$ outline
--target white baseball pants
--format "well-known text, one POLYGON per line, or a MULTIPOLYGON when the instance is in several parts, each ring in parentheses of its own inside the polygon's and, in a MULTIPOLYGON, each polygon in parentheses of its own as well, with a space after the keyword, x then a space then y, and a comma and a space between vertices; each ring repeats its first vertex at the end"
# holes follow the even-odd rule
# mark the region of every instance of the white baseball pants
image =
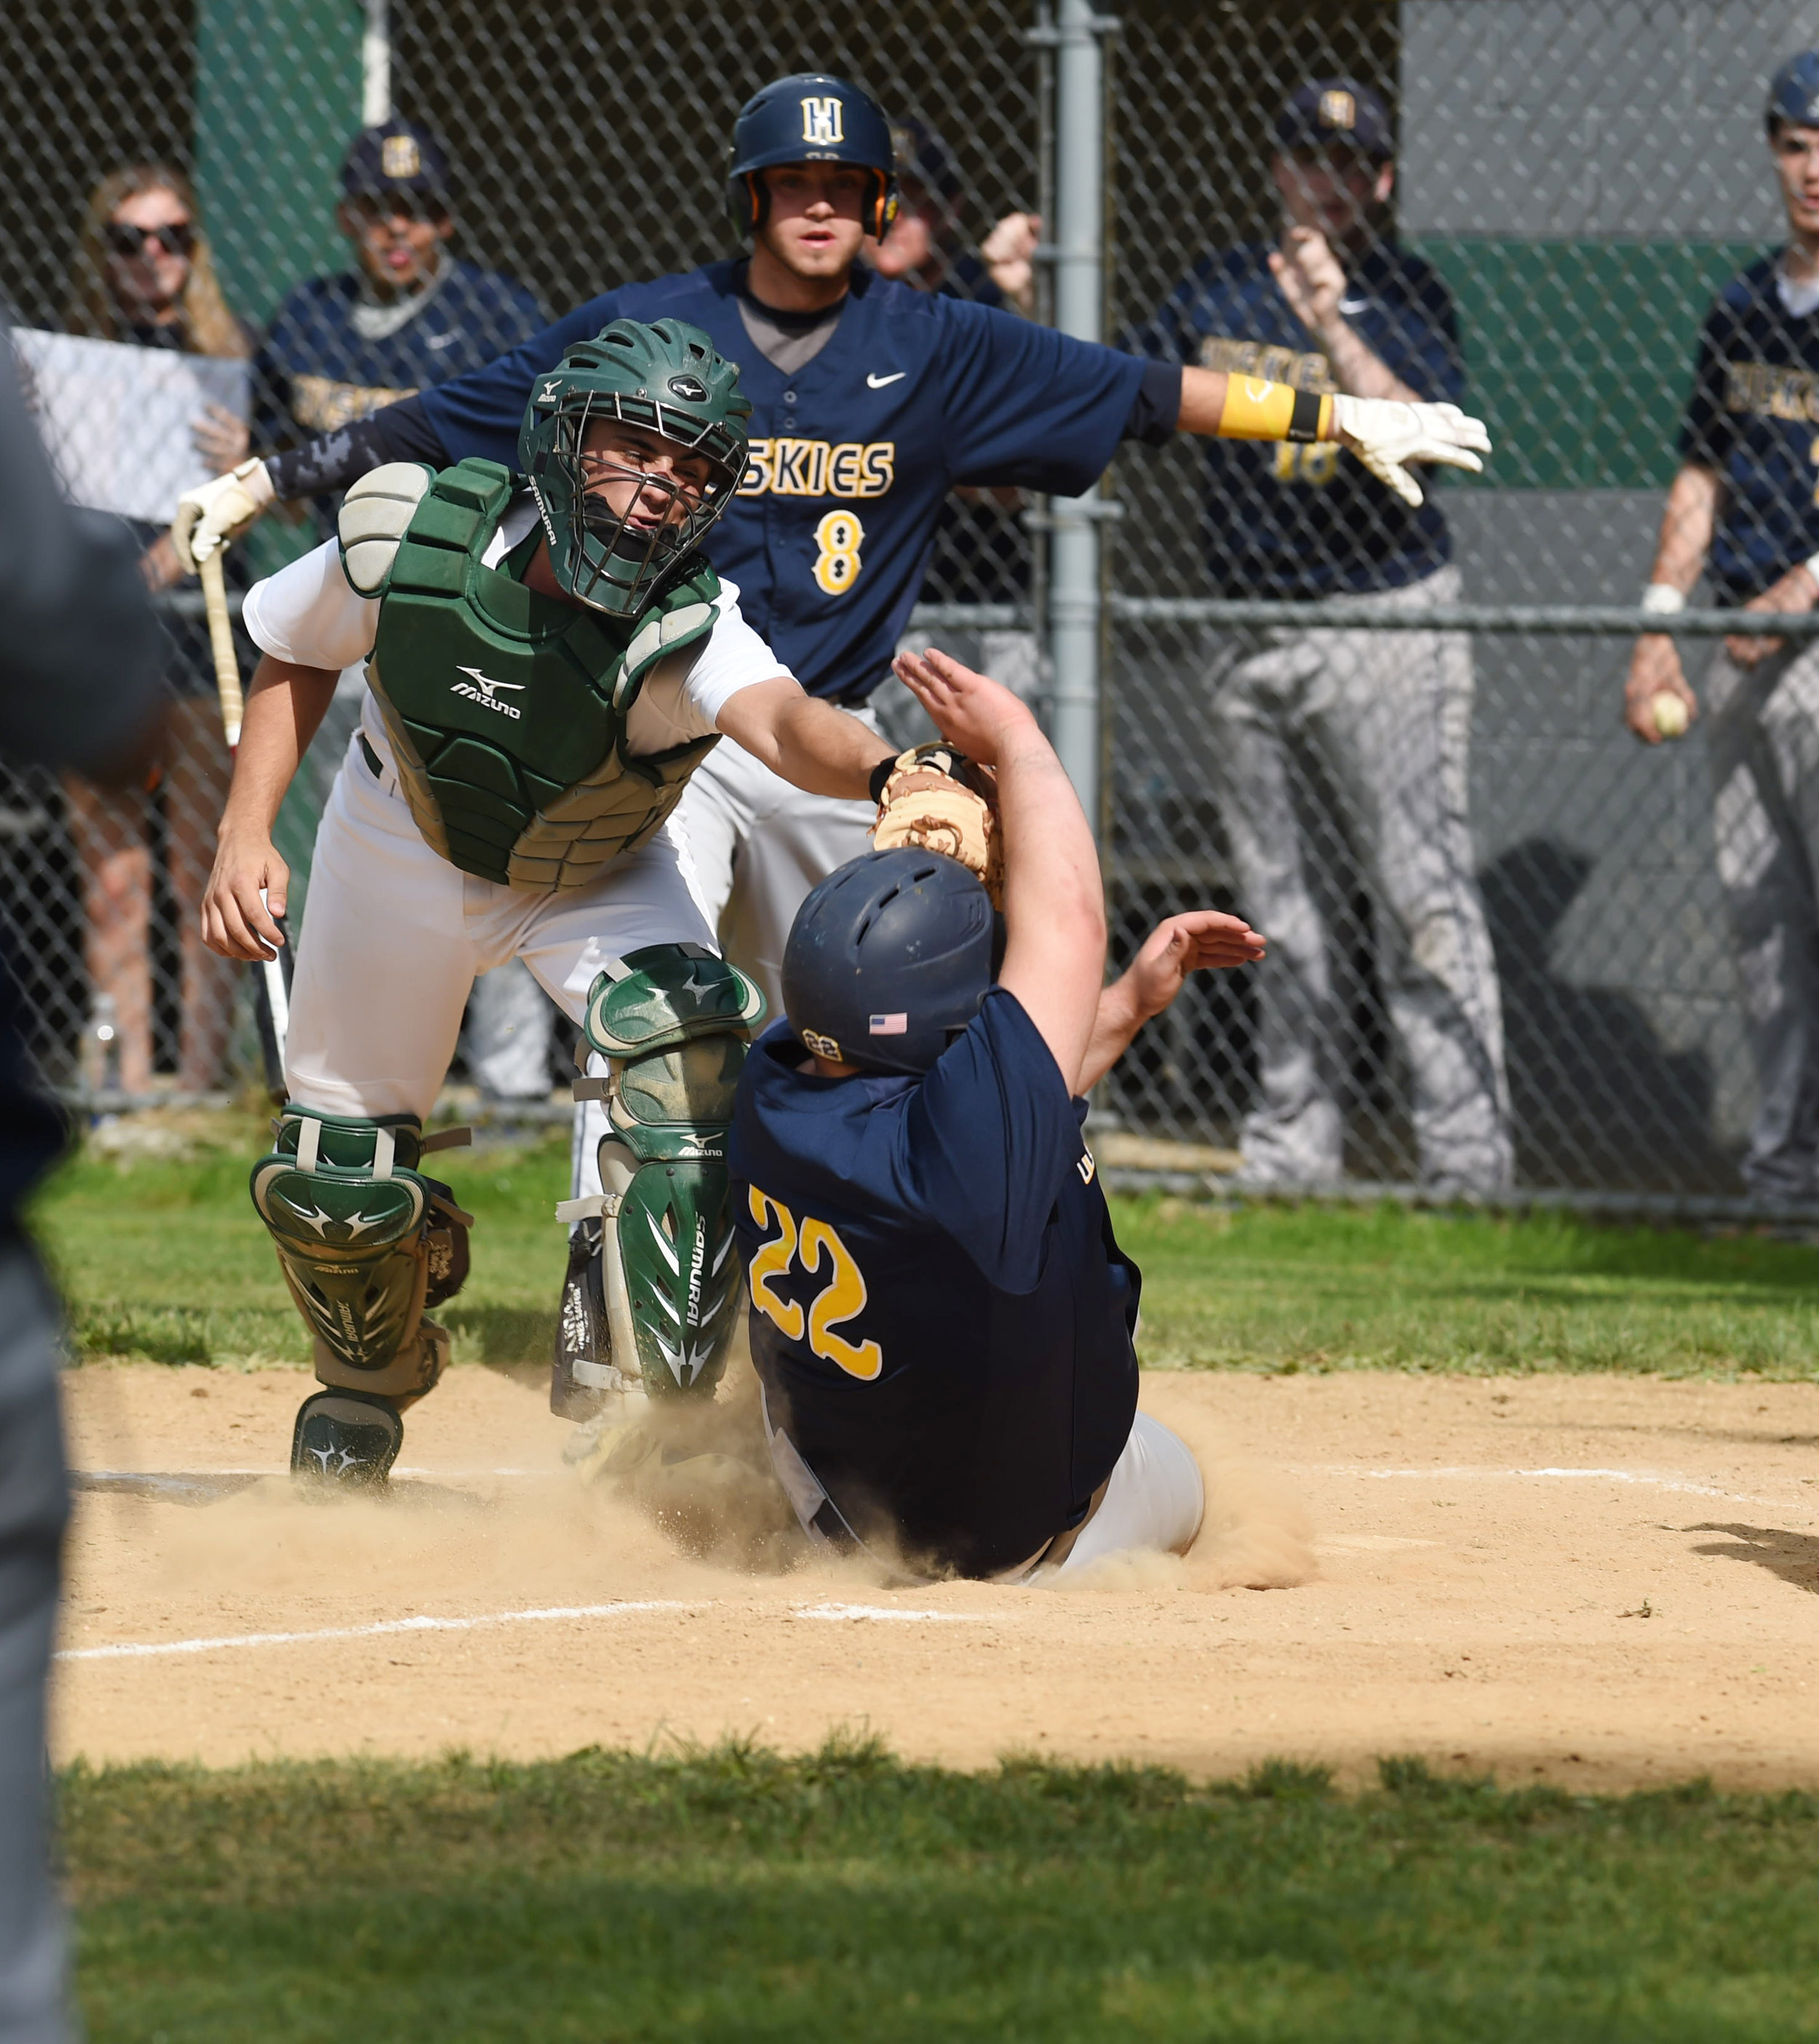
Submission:
MULTIPOLYGON (((724 953, 757 982, 766 997, 768 1020, 783 1013, 781 964, 790 927, 803 899, 823 878, 871 847, 868 834, 876 809, 870 801, 844 801, 807 793, 779 776, 729 740, 721 740, 694 774, 668 826, 682 858, 683 874, 724 953)), ((602 1108, 595 1101, 576 1108, 572 1152, 574 1190, 579 1197, 598 1193, 598 1143, 606 1130, 602 1108)), ((876 728, 871 713, 861 709, 852 713, 876 728)))
POLYGON ((1102 1504, 1060 1563, 1052 1570, 1038 1566, 1032 1580, 1040 1582, 1075 1573, 1111 1554, 1140 1550, 1186 1554, 1201 1527, 1205 1507, 1204 1481, 1192 1452, 1177 1435, 1152 1416, 1138 1411, 1127 1443, 1113 1469, 1102 1504))
POLYGON ((454 1053, 463 1008, 476 976, 517 957, 569 1018, 580 1021, 590 985, 607 960, 648 945, 684 942, 713 946, 713 929, 684 878, 676 847, 666 833, 616 860, 591 886, 556 893, 533 893, 467 876, 433 850, 419 835, 389 765, 375 778, 355 740, 335 781, 318 833, 295 966, 286 1062, 290 1097, 300 1105, 340 1115, 429 1114, 454 1053))

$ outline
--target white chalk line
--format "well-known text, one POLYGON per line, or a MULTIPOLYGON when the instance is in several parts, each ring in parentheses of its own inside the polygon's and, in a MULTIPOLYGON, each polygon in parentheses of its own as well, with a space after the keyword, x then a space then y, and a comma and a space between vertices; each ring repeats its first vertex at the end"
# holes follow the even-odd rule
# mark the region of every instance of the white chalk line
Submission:
MULTIPOLYGON (((530 1608, 448 1619, 421 1615, 356 1626, 292 1631, 213 1636, 159 1642, 126 1642, 60 1651, 55 1658, 60 1662, 139 1659, 252 1648, 325 1643, 422 1633, 456 1633, 519 1623, 583 1620, 644 1614, 693 1612, 711 1608, 711 1600, 625 1600, 606 1604, 530 1608)), ((986 1615, 858 1604, 802 1604, 788 1608, 791 1618, 842 1622, 984 1623, 986 1615)))
POLYGON ((1536 1479, 1599 1480, 1787 1511, 1811 1511, 1810 1501, 1778 1500, 1747 1493, 1738 1493, 1679 1477, 1619 1469, 1566 1466, 1502 1468, 1464 1466, 1386 1469, 1360 1465, 1286 1465, 1288 1473, 1379 1480, 1393 1479, 1458 1482, 1536 1479))
MULTIPOLYGON (((257 1466, 234 1466, 186 1471, 71 1470, 72 1478, 79 1483, 172 1482, 202 1482, 223 1477, 268 1477, 279 1481, 291 1473, 281 1465, 267 1463, 257 1466)), ((391 1471, 392 1476, 432 1479, 465 1477, 501 1477, 529 1479, 560 1475, 564 1472, 557 1464, 540 1469, 499 1466, 443 1468, 400 1464, 391 1471)))
POLYGON ((308 1631, 207 1637, 165 1642, 125 1642, 60 1651, 56 1658, 71 1662, 145 1658, 206 1653, 219 1650, 331 1642, 417 1633, 452 1633, 516 1623, 584 1619, 653 1612, 675 1612, 702 1608, 702 1604, 669 1600, 645 1600, 568 1607, 540 1608, 453 1618, 438 1618, 421 1615, 356 1626, 308 1631))
POLYGON ((918 1623, 987 1623, 988 1614, 875 1606, 846 1604, 794 1607, 790 1615, 798 1619, 848 1622, 881 1621, 918 1623))

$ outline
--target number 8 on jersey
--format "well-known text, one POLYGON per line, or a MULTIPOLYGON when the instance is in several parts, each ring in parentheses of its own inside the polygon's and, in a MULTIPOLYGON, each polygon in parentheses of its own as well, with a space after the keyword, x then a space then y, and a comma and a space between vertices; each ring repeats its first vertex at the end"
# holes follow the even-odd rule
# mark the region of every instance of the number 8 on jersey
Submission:
POLYGON ((862 522, 852 511, 836 510, 824 516, 815 528, 814 537, 819 551, 813 565, 813 575, 820 588, 832 597, 844 594, 855 585, 861 569, 860 549, 865 538, 862 522))

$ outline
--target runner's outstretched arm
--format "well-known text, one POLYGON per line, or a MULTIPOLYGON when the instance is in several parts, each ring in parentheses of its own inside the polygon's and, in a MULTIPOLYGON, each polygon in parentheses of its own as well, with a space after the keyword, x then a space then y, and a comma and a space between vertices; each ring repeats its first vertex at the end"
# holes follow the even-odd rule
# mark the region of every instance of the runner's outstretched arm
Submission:
POLYGON ((1071 1093, 1079 1093, 1083 1061, 1094 1029, 1103 977, 1106 935, 1102 878, 1090 826, 1064 769, 1026 705, 1002 686, 932 648, 925 656, 899 654, 894 670, 930 714, 944 736, 979 763, 995 769, 1003 853, 1006 952, 998 983, 1015 995, 1048 1045, 1071 1093))

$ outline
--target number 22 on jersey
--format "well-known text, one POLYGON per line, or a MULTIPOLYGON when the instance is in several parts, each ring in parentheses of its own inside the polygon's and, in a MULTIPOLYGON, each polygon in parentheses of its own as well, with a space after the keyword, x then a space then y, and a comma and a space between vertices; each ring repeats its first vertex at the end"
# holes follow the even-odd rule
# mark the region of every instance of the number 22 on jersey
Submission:
POLYGON ((806 1332, 811 1352, 855 1377, 870 1381, 878 1377, 883 1367, 883 1351, 876 1341, 849 1342, 835 1331, 863 1311, 868 1300, 867 1287, 855 1260, 837 1233, 825 1222, 812 1217, 799 1224, 788 1208, 752 1185, 748 1195, 752 1218, 761 1228, 775 1225, 779 1231, 761 1244, 749 1264, 748 1279, 753 1303, 790 1341, 801 1341, 806 1332), (787 1274, 792 1263, 811 1277, 828 1266, 829 1278, 806 1312, 801 1304, 779 1296, 774 1286, 787 1274))

